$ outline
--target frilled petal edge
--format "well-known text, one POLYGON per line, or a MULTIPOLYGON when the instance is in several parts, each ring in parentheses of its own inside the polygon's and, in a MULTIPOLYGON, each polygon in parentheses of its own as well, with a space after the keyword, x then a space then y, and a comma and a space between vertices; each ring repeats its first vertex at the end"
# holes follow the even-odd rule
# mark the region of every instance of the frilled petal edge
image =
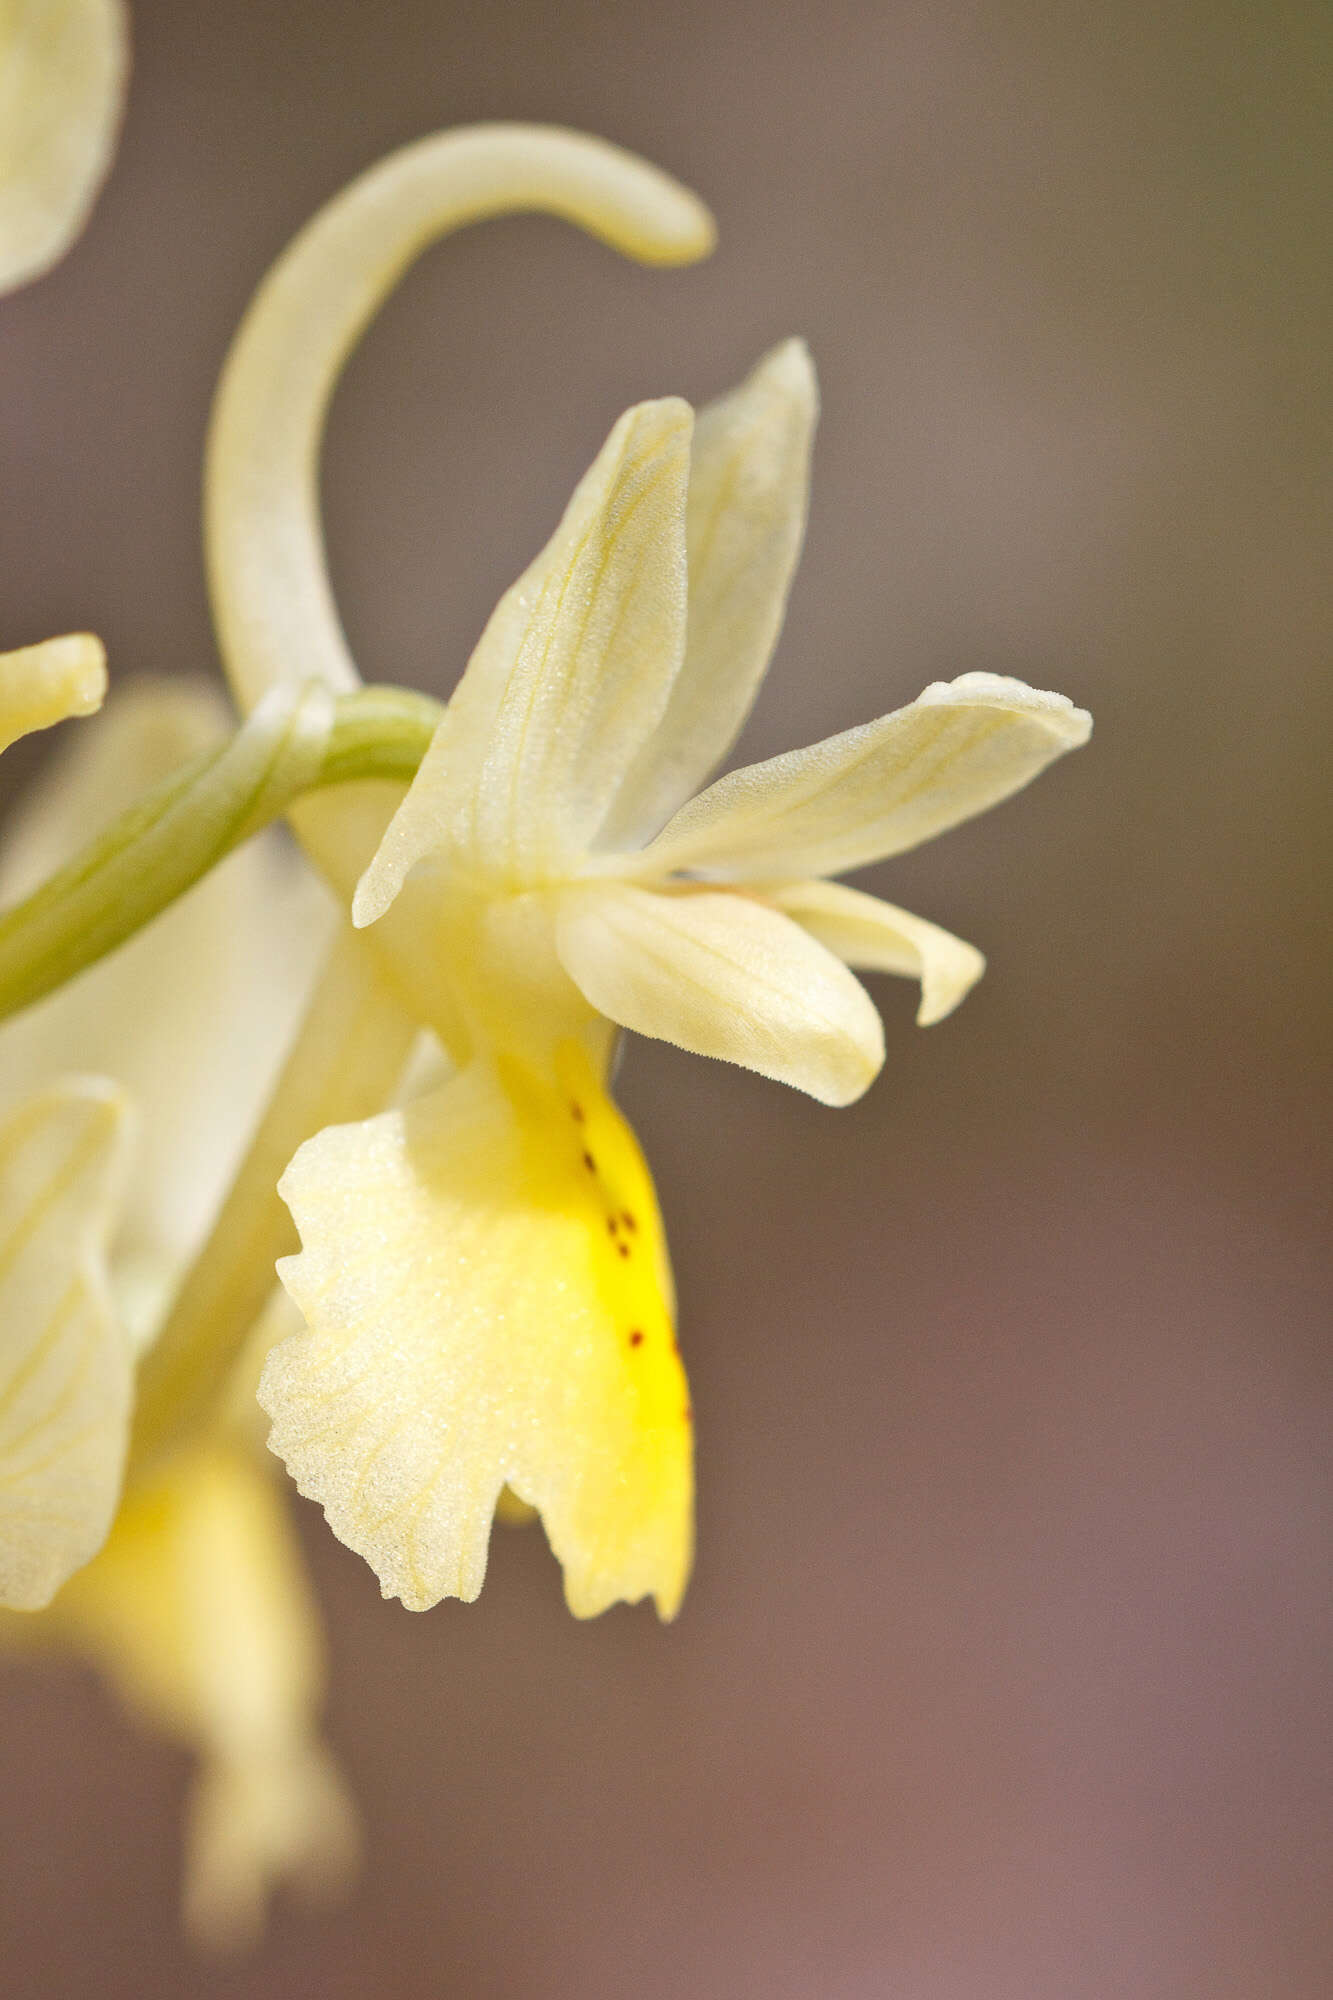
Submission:
POLYGON ((692 1544, 692 1435, 687 1386, 674 1340, 665 1249, 652 1184, 635 1141, 580 1051, 566 1046, 559 1090, 516 1070, 477 1065, 411 1105, 360 1125, 329 1128, 299 1150, 280 1187, 301 1232, 302 1252, 278 1268, 309 1329, 274 1349, 264 1369, 259 1399, 274 1421, 270 1442, 306 1494, 322 1502, 333 1531, 371 1563, 385 1592, 420 1610, 447 1596, 475 1599, 484 1578, 491 1525, 503 1487, 540 1511, 576 1616, 652 1594, 663 1616, 675 1615, 689 1570, 692 1544))

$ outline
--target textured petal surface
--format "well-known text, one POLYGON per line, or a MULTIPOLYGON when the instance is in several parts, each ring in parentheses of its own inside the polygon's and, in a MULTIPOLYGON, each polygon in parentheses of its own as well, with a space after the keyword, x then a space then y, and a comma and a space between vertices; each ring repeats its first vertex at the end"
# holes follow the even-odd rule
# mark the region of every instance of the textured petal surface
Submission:
POLYGON ((90 715, 101 705, 106 689, 105 653, 100 641, 88 634, 72 634, 0 655, 0 751, 31 731, 42 729, 73 715, 90 715))
POLYGON ((732 772, 682 809, 648 852, 662 870, 687 869, 730 878, 837 874, 906 850, 991 807, 1021 788, 1057 757, 1087 741, 1092 719, 1061 695, 1034 690, 1014 679, 971 672, 950 683, 933 683, 909 706, 819 744, 732 772))
POLYGON ((602 820, 628 766, 661 717, 683 656, 686 614, 685 508, 692 412, 676 398, 626 411, 577 489, 551 542, 497 606, 412 785, 356 895, 353 920, 366 924, 384 911, 412 864, 428 854, 452 847, 473 864, 516 885, 546 880, 586 846, 602 820))
POLYGON ((846 963, 859 969, 888 972, 920 980, 922 992, 916 1023, 922 1026, 934 1025, 952 1011, 981 976, 986 962, 980 951, 937 926, 880 899, 838 883, 816 880, 765 889, 765 897, 846 963))
POLYGON ((0 292, 39 275, 63 254, 81 227, 112 157, 128 59, 128 29, 122 0, 0 0, 0 292))
POLYGON ((94 1555, 108 1533, 119 1492, 127 1437, 133 1366, 130 1344, 113 1311, 105 1269, 106 1246, 114 1221, 125 1136, 126 1102, 119 1092, 95 1079, 76 1079, 34 1097, 0 1128, 0 1603, 29 1612, 44 1607, 71 1574, 94 1555))
POLYGON ((385 1593, 423 1610, 445 1596, 474 1599, 484 1578, 491 1525, 502 1487, 540 1511, 576 1616, 653 1594, 664 1617, 675 1614, 689 1570, 692 1528, 692 1437, 685 1379, 674 1341, 669 1277, 652 1184, 632 1134, 601 1090, 590 1064, 570 1044, 560 1091, 477 1065, 404 1110, 321 1133, 299 1151, 281 1186, 301 1233, 303 1253, 278 1267, 310 1330, 270 1354, 259 1398, 275 1421, 271 1441, 304 1492, 322 1502, 333 1530, 373 1565, 385 1593))
POLYGON ((740 387, 698 413, 691 453, 687 521, 689 596, 685 660, 661 722, 625 779, 598 843, 611 848, 641 846, 703 782, 731 748, 751 708, 778 636, 804 532, 811 446, 819 401, 813 367, 803 341, 789 340, 765 357, 740 387))
POLYGON ((598 884, 562 896, 556 942, 564 964, 593 1007, 619 1025, 698 1053, 737 1063, 807 1092, 826 1104, 845 1105, 860 1096, 877 1075, 885 1054, 880 1019, 863 988, 841 962, 789 918, 749 897, 730 893, 659 894, 627 886, 598 884))
MULTIPOLYGON (((116 1281, 137 1324, 151 1319, 162 1288, 196 1249, 245 1146, 290 1038, 326 942, 333 914, 325 893, 276 831, 252 840, 125 946, 41 1003, 0 1027, 0 1108, 73 1067, 107 1073, 126 1086, 141 1114, 140 1141, 117 1249, 116 1281)), ((228 727, 228 710, 217 689, 205 683, 143 681, 125 684, 104 712, 79 728, 22 799, 0 847, 0 894, 7 902, 29 891, 142 791, 221 738, 228 727)))
POLYGON ((201 1942, 220 1947, 245 1946, 261 1927, 267 1895, 284 1880, 313 1895, 337 1889, 355 1861, 357 1829, 341 1781, 314 1729, 324 1667, 315 1613, 283 1504, 267 1467, 256 1465, 243 1450, 210 1443, 176 1459, 157 1478, 131 1489, 104 1551, 62 1591, 52 1614, 62 1632, 106 1672, 130 1708, 195 1751, 204 1762, 190 1809, 185 1902, 187 1923, 201 1942))

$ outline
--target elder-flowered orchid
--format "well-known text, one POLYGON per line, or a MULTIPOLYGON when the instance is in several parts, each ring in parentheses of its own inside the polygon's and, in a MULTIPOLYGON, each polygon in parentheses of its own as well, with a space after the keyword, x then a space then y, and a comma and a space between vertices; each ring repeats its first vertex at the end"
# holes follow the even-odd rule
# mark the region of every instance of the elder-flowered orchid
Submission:
MULTIPOLYGON (((258 1371, 274 1449, 391 1593, 415 1609, 481 1589, 493 1518, 540 1513, 578 1616, 650 1595, 670 1618, 687 1584, 693 1541, 693 1441, 667 1252, 650 1172, 608 1089, 616 1042, 626 1028, 743 1065, 837 1106, 862 1094, 885 1059, 881 1021, 852 967, 917 978, 923 1025, 947 1015, 983 970, 980 953, 931 924, 829 878, 903 851, 1007 797, 1089 732, 1089 718, 1062 697, 975 672, 827 742, 707 781, 735 745, 773 651, 802 538, 817 391, 808 354, 790 340, 699 418, 677 397, 638 405, 619 419, 542 554, 500 601, 446 711, 399 690, 360 689, 323 566, 316 471, 322 418, 340 365, 377 302, 418 249, 450 227, 515 208, 550 210, 647 263, 689 263, 711 247, 712 220, 686 189, 614 147, 555 129, 489 126, 423 141, 373 168, 315 219, 265 281, 228 362, 214 417, 206 485, 209 576, 224 659, 247 723, 215 752, 197 693, 129 694, 12 828, 0 862, 0 898, 43 884, 0 916, 0 1011, 32 1010, 0 1035, 0 1600, 6 1641, 77 1649, 203 1762, 191 1812, 186 1907, 196 1932, 226 1942, 253 1932, 276 1882, 336 1876, 353 1847, 348 1807, 317 1733, 319 1641, 281 1507, 243 1419, 258 1371), (252 845, 168 915, 157 915, 257 829, 287 808, 301 844, 348 907, 298 1028, 294 1024, 327 923, 287 854, 252 845), (150 788, 71 861, 89 824, 150 788)), ((77 637, 0 659, 0 743, 101 700, 100 648, 77 637)), ((0 1, 0 94, 12 20, 119 22, 111 1, 53 0, 15 14, 0 1)))
MULTIPOLYGON (((248 846, 120 951, 0 1030, 0 1187, 0 1602, 13 1608, 0 1633, 19 1652, 74 1651, 93 1660, 135 1713, 193 1750, 201 1761, 187 1827, 185 1919, 201 1941, 232 1946, 255 1935, 269 1891, 285 1878, 313 1890, 344 1875, 356 1848, 350 1808, 315 1725, 323 1672, 318 1626, 280 1494, 258 1440, 223 1412, 143 1468, 121 1499, 137 1358, 151 1352, 177 1284, 206 1237, 289 1040, 327 932, 326 899, 272 835, 248 846), (72 1063, 106 1075, 67 1075, 72 1063)), ((224 703, 207 685, 144 682, 126 687, 49 768, 10 821, 0 862, 0 901, 7 902, 47 876, 93 828, 225 737, 224 703)))
POLYGON ((280 1271, 309 1328, 270 1355, 260 1388, 275 1451, 392 1592, 416 1609, 481 1588, 492 1516, 505 1490, 540 1511, 577 1615, 650 1594, 669 1618, 687 1582, 692 1543, 692 1414, 674 1332, 670 1274, 650 1176, 605 1086, 616 1028, 628 1028, 780 1078, 833 1105, 859 1097, 884 1060, 881 1022, 848 962, 920 977, 923 1020, 939 1020, 981 972, 980 954, 927 923, 823 877, 900 852, 1003 799, 1088 735, 1089 718, 1066 700, 993 675, 971 673, 864 728, 726 777, 691 801, 693 788, 732 746, 775 642, 801 536, 816 388, 806 351, 793 341, 699 419, 677 398, 637 406, 617 423, 550 543, 493 614, 411 788, 355 893, 354 920, 371 925, 395 904, 414 949, 401 970, 457 1072, 435 1092, 365 1124, 327 1130, 300 1149, 282 1184, 304 1246, 280 1271))

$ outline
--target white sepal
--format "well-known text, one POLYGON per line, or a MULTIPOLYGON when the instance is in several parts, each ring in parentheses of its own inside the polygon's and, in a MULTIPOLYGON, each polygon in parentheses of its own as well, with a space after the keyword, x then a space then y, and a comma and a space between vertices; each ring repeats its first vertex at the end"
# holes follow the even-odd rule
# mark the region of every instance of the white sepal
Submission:
POLYGON ((884 1059, 880 1018, 864 989, 842 963, 789 918, 751 898, 731 893, 660 893, 608 882, 562 895, 557 922, 557 949, 568 972, 593 1007, 622 1027, 755 1070, 835 1106, 852 1102, 870 1086, 884 1059))
POLYGON ((647 853, 662 871, 688 870, 721 879, 779 878, 838 874, 905 851, 991 807, 1023 787, 1054 759, 1088 740, 1092 719, 1064 697, 987 673, 969 673, 949 683, 933 683, 910 705, 824 741, 730 773, 679 811, 647 853))
POLYGON ((693 794, 730 750, 751 708, 778 636, 804 533, 811 447, 819 403, 813 366, 804 342, 792 338, 768 354, 738 388, 698 412, 691 453, 687 521, 689 600, 685 659, 660 724, 627 773, 597 844, 609 849, 640 846, 693 794))
POLYGON ((559 874, 595 834, 628 766, 658 723, 683 656, 686 612, 685 504, 692 411, 677 398, 626 411, 574 493, 556 534, 494 611, 413 784, 357 890, 352 916, 360 926, 383 914, 413 864, 428 853, 451 850, 474 866, 532 884, 559 874))

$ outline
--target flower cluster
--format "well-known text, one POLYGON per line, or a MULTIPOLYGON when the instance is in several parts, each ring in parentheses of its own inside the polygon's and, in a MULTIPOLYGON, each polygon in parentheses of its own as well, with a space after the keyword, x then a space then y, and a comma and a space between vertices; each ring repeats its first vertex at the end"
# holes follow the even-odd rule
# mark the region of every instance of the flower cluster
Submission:
MULTIPOLYGON (((467 219, 523 206, 559 213, 646 262, 686 262, 711 246, 710 219, 687 191, 611 146, 551 129, 493 126, 422 141, 363 176, 303 232, 256 296, 219 390, 206 475, 210 572, 222 657, 247 723, 231 738, 207 689, 127 686, 11 824, 0 868, 0 1010, 24 1008, 0 1048, 0 1596, 7 1642, 72 1647, 98 1661, 130 1705, 198 1751, 185 1906, 198 1935, 226 1942, 254 1934, 277 1881, 329 1886, 344 1876, 356 1846, 352 1812, 317 1731, 320 1642, 277 1490, 277 1457, 392 1594, 414 1609, 479 1592, 496 1512, 539 1513, 576 1616, 650 1596, 672 1618, 688 1581, 693 1541, 693 1438, 666 1244, 649 1169, 609 1089, 617 1038, 627 1030, 745 1066, 840 1106, 863 1094, 884 1061, 883 1027, 856 969, 919 980, 922 1025, 947 1015, 983 971, 981 954, 932 924, 830 878, 903 851, 1008 797, 1089 733, 1089 717, 1060 696, 971 672, 858 729, 713 780, 749 714, 779 631, 804 529, 817 388, 805 346, 788 340, 698 416, 677 397, 637 404, 616 422, 546 547, 501 600, 442 714, 401 692, 361 690, 332 606, 313 495, 322 416, 334 377, 370 312, 424 242, 467 219), (305 860, 258 831, 288 808, 305 860)), ((22 173, 0 152, 0 282, 42 269, 76 229, 107 158, 122 62, 119 9, 67 1, 25 9, 0 61, 21 76, 31 120, 22 173)), ((0 742, 100 705, 106 678, 97 641, 76 636, 0 657, 0 742)))

